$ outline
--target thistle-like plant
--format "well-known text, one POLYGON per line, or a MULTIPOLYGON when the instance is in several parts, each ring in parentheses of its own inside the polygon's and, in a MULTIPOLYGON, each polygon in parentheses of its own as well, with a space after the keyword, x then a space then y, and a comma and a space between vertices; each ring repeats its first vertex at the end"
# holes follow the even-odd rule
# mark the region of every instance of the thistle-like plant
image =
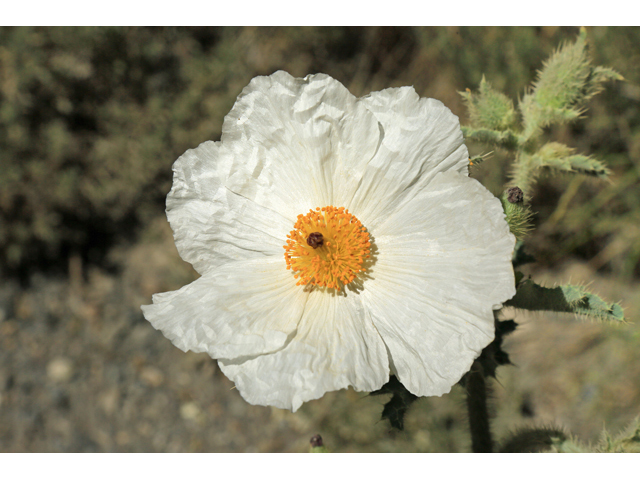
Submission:
POLYGON ((517 109, 507 96, 494 90, 484 77, 477 92, 470 91, 460 92, 468 108, 471 125, 462 127, 465 137, 507 151, 513 155, 513 165, 510 177, 510 184, 523 190, 526 198, 531 192, 541 172, 548 170, 583 174, 603 178, 610 172, 602 162, 587 155, 577 154, 569 146, 556 142, 543 143, 542 138, 545 128, 555 124, 567 123, 585 114, 587 101, 602 90, 604 81, 624 79, 621 75, 609 68, 591 65, 588 54, 586 29, 581 28, 576 42, 563 44, 544 64, 535 81, 519 101, 517 109))
MULTIPOLYGON (((600 320, 624 322, 624 312, 620 304, 608 302, 579 285, 541 286, 516 269, 535 260, 525 252, 523 240, 532 228, 533 214, 528 203, 539 176, 545 170, 587 175, 603 178, 609 175, 609 170, 602 162, 588 155, 576 153, 572 147, 556 142, 543 142, 544 128, 578 119, 586 110, 586 102, 603 89, 602 84, 608 80, 622 80, 621 76, 611 69, 591 65, 588 54, 586 29, 582 28, 575 42, 563 44, 544 64, 533 84, 519 101, 517 108, 509 97, 495 90, 483 76, 476 93, 468 89, 461 93, 469 112, 470 126, 461 127, 466 138, 507 152, 513 159, 508 187, 500 197, 511 232, 518 239, 512 261, 516 274, 517 294, 503 305, 523 310, 564 312, 600 320)), ((559 428, 544 427, 519 430, 496 446, 491 434, 487 406, 486 377, 494 377, 497 366, 510 363, 508 354, 502 350, 502 339, 518 326, 513 320, 499 321, 496 316, 496 339, 487 346, 460 382, 466 391, 473 450, 477 452, 490 452, 499 449, 506 452, 563 451, 586 451, 559 428)), ((404 415, 416 398, 394 379, 373 394, 393 393, 382 414, 394 427, 402 429, 404 415)), ((634 442, 637 436, 637 428, 633 436, 615 442, 607 436, 599 451, 618 451, 634 442)), ((488 154, 472 157, 469 164, 476 165, 488 158, 488 154)))
POLYGON ((558 436, 551 439, 549 451, 563 453, 640 453, 640 417, 634 420, 624 431, 617 435, 613 436, 605 430, 602 432, 600 441, 596 445, 585 444, 575 439, 558 436))
MULTIPOLYGON (((531 228, 532 213, 527 204, 539 175, 545 170, 587 175, 603 178, 609 175, 609 169, 600 161, 590 156, 576 153, 574 149, 561 143, 543 141, 544 128, 572 121, 585 114, 587 101, 603 89, 602 84, 608 80, 622 80, 622 76, 608 68, 591 65, 588 54, 586 30, 582 27, 575 43, 565 43, 553 54, 538 73, 536 80, 519 101, 517 110, 507 96, 493 89, 483 76, 478 92, 460 92, 468 108, 471 125, 462 128, 465 137, 508 152, 513 158, 509 184, 501 199, 511 231, 519 240, 513 256, 514 269, 534 259, 524 252, 522 239, 531 228)), ((607 302, 582 286, 572 285, 543 287, 516 270, 517 294, 504 305, 524 310, 566 312, 581 316, 617 322, 624 322, 624 312, 619 304, 607 302)), ((542 427, 519 431, 502 443, 501 450, 525 452, 549 450, 562 451, 589 451, 571 440, 558 429, 542 427)), ((477 379, 473 382, 482 386, 481 391, 467 389, 471 431, 474 451, 492 451, 493 447, 486 406, 472 396, 486 396, 483 383, 477 379)), ((469 386, 472 377, 481 377, 487 374, 481 363, 484 357, 506 358, 507 362, 494 362, 495 366, 508 362, 508 357, 499 346, 491 352, 485 351, 476 362, 480 368, 473 368, 464 379, 469 386)), ((615 442, 607 435, 599 451, 619 451, 628 444, 637 437, 637 427, 633 436, 615 442)), ((471 159, 471 165, 482 161, 485 157, 478 156, 471 159)))
MULTIPOLYGON (((573 148, 557 142, 543 142, 544 129, 552 125, 570 122, 585 114, 587 101, 602 90, 605 80, 623 80, 621 75, 609 68, 591 65, 588 53, 586 29, 582 28, 575 42, 563 44, 543 65, 536 80, 519 101, 517 109, 507 96, 493 89, 483 76, 477 93, 470 91, 460 92, 468 109, 471 126, 461 127, 466 138, 507 151, 513 158, 508 189, 501 197, 506 216, 512 232, 521 241, 531 228, 532 213, 527 204, 539 175, 545 170, 587 175, 604 178, 611 172, 602 162, 588 155, 577 154, 573 148)), ((520 274, 517 294, 506 304, 520 309, 564 312, 621 322, 625 317, 619 304, 610 304, 580 286, 567 285, 548 288, 537 285, 530 279, 523 280, 520 274)), ((521 265, 523 257, 522 243, 519 244, 514 255, 514 269, 521 265)), ((473 165, 484 159, 480 156, 470 159, 473 165)))

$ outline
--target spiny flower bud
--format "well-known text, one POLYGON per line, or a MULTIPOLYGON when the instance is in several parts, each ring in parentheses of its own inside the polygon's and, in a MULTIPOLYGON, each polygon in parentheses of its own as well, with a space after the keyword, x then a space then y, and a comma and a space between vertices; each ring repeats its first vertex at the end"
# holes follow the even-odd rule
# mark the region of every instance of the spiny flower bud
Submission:
POLYGON ((519 187, 515 186, 516 187, 512 187, 507 190, 507 200, 511 203, 522 203, 524 198, 523 192, 519 187))
POLYGON ((310 448, 309 452, 312 453, 328 453, 328 451, 324 445, 322 437, 318 434, 317 434, 310 438, 310 448))
POLYGON ((312 447, 322 447, 323 445, 323 441, 322 437, 318 434, 315 435, 310 438, 310 443, 312 447))
POLYGON ((523 201, 524 197, 523 191, 518 187, 511 187, 502 194, 500 198, 506 215, 507 222, 509 225, 511 233, 515 235, 517 239, 521 239, 532 229, 532 218, 533 214, 528 206, 524 205, 523 201))

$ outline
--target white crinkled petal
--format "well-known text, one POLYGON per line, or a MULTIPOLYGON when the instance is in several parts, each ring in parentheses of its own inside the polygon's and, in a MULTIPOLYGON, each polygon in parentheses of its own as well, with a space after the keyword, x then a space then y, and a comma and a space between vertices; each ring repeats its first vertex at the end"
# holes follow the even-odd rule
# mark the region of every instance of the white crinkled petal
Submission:
POLYGON ((254 259, 227 263, 179 290, 153 295, 153 304, 142 307, 145 318, 183 351, 206 352, 213 358, 226 358, 230 359, 253 356, 275 351, 283 347, 295 332, 303 313, 307 297, 303 289, 295 285, 296 281, 291 273, 284 268, 284 260, 280 256, 267 259, 254 259))
POLYGON ((378 250, 377 261, 369 273, 372 278, 366 281, 362 297, 371 313, 374 324, 380 333, 390 352, 392 368, 409 391, 419 396, 442 395, 450 390, 494 337, 494 310, 515 294, 515 282, 511 260, 515 239, 510 233, 500 202, 477 181, 459 173, 449 172, 439 174, 410 202, 381 223, 375 231, 375 240, 378 250))
POLYGON ((420 98, 412 87, 384 89, 359 99, 376 117, 383 129, 383 139, 374 159, 367 163, 360 185, 354 198, 345 206, 355 213, 367 228, 373 231, 378 224, 430 182, 437 173, 447 171, 468 172, 468 152, 463 140, 458 118, 440 101, 428 98, 420 98))
POLYGON ((499 201, 467 174, 468 156, 457 117, 438 100, 420 99, 412 88, 387 89, 357 100, 341 83, 323 74, 297 79, 282 71, 272 75, 251 80, 225 119, 221 143, 207 142, 185 153, 174 165, 174 184, 167 200, 167 212, 181 256, 204 276, 182 289, 153 296, 153 305, 142 306, 145 317, 180 349, 207 353, 218 360, 221 368, 248 402, 297 410, 303 402, 321 397, 325 392, 352 386, 359 391, 376 391, 388 380, 389 368, 412 393, 422 396, 446 394, 494 336, 493 310, 515 293, 511 256, 514 244, 499 201), (344 206, 357 216, 370 232, 377 248, 376 258, 359 293, 349 288, 345 296, 299 287, 284 262, 282 246, 298 215, 324 205, 344 206))
POLYGON ((284 218, 278 214, 232 192, 224 186, 232 165, 232 160, 221 152, 220 143, 204 142, 198 148, 186 151, 174 164, 173 186, 167 198, 167 215, 174 233, 175 243, 182 258, 192 264, 201 275, 229 261, 264 257, 282 253, 283 240, 292 228, 293 220, 284 218))
POLYGON ((250 404, 271 405, 296 411, 303 402, 319 398, 326 392, 353 386, 358 391, 375 391, 388 381, 389 367, 386 349, 358 295, 336 296, 317 290, 310 293, 301 322, 294 338, 280 351, 239 362, 220 360, 219 365, 225 375, 235 382, 240 393, 250 404))
POLYGON ((298 214, 305 214, 308 210, 329 205, 343 205, 354 195, 366 164, 374 155, 379 145, 380 129, 375 117, 338 81, 324 74, 311 75, 303 79, 295 78, 285 72, 279 71, 270 76, 254 78, 238 98, 233 108, 224 120, 221 150, 234 160, 226 186, 234 192, 245 197, 294 221, 298 214))

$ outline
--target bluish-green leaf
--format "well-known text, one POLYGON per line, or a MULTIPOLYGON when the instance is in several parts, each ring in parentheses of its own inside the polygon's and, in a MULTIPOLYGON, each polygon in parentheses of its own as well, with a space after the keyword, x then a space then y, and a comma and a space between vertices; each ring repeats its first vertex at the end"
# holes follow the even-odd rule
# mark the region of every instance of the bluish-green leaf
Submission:
POLYGON ((618 303, 609 303, 598 296, 587 291, 585 287, 573 285, 563 285, 550 288, 541 286, 529 279, 521 282, 515 296, 504 305, 532 311, 549 311, 573 313, 579 315, 616 322, 621 322, 625 321, 623 308, 618 303))
POLYGON ((462 129, 465 138, 473 140, 509 150, 513 150, 517 149, 520 143, 520 136, 511 130, 499 131, 486 128, 474 128, 463 126, 462 129))

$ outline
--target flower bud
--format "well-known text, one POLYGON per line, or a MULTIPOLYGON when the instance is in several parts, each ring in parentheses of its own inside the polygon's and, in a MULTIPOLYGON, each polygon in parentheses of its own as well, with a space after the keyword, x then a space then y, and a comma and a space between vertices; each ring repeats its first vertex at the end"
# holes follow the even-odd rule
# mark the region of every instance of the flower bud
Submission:
POLYGON ((309 452, 312 453, 328 453, 328 451, 324 445, 322 437, 318 434, 317 434, 310 438, 310 448, 309 452))
POLYGON ((512 187, 507 190, 507 198, 510 203, 522 203, 524 198, 523 192, 519 187, 515 186, 516 187, 512 187))

